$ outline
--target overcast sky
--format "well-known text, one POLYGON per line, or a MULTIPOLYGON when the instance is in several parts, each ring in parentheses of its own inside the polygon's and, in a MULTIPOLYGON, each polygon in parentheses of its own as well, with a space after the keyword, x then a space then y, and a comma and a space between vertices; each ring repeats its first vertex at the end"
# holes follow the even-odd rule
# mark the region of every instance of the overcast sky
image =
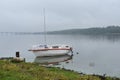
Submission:
POLYGON ((55 30, 59 30, 76 28, 80 28, 99 27, 103 27, 111 25, 120 25, 120 0, 0 0, 0 32, 8 31, 9 32, 27 32, 39 32, 43 31, 43 8, 47 9, 46 10, 46 21, 47 29, 48 31, 55 30))

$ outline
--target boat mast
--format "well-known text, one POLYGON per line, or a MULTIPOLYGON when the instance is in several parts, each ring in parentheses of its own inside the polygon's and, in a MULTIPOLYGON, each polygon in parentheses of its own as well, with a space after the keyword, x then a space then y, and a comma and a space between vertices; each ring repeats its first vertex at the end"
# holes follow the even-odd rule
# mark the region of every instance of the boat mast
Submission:
POLYGON ((45 13, 45 9, 44 7, 43 12, 44 24, 44 37, 45 45, 47 44, 46 37, 46 33, 47 35, 46 30, 46 18, 45 13))

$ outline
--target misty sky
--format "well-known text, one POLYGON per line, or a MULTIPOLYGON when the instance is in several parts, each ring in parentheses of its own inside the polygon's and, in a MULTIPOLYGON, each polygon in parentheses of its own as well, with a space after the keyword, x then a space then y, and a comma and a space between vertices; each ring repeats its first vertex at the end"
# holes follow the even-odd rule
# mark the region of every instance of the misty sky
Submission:
POLYGON ((46 10, 46 19, 47 31, 61 30, 65 29, 80 28, 99 27, 103 27, 111 25, 120 25, 120 0, 0 0, 0 32, 42 32, 43 30, 43 8, 47 9, 46 10))

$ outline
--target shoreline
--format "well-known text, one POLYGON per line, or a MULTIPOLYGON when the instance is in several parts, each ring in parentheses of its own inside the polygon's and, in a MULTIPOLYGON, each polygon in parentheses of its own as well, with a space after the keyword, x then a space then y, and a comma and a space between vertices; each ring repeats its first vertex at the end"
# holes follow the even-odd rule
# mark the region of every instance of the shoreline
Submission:
POLYGON ((8 77, 12 79, 8 79, 11 80, 15 78, 19 79, 17 80, 22 80, 23 78, 27 80, 35 80, 33 79, 37 80, 42 79, 40 80, 120 80, 120 78, 114 77, 106 76, 106 74, 102 75, 92 74, 93 75, 89 74, 79 73, 75 71, 66 69, 65 68, 51 67, 47 66, 43 66, 39 64, 35 63, 21 62, 17 63, 19 62, 13 62, 6 60, 0 60, 0 76, 1 80, 7 79, 8 77), (40 78, 43 77, 43 79, 40 78), (31 77, 33 78, 28 78, 31 77), (47 76, 47 79, 46 78, 47 76))

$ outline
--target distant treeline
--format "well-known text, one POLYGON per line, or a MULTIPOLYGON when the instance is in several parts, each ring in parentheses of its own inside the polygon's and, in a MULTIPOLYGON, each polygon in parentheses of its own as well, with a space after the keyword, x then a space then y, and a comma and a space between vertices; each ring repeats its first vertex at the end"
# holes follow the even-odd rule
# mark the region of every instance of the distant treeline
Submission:
MULTIPOLYGON (((91 35, 106 35, 106 34, 110 35, 108 34, 112 35, 110 34, 114 35, 112 34, 119 35, 120 35, 120 26, 109 26, 105 27, 96 27, 92 28, 80 29, 70 29, 66 30, 56 31, 47 32, 47 34, 78 34, 91 35)), ((9 34, 22 35, 37 35, 44 34, 44 32, 0 32, 0 34, 9 34)))
POLYGON ((63 30, 59 31, 47 32, 50 34, 88 34, 95 35, 99 35, 104 34, 102 35, 107 34, 120 34, 120 26, 108 26, 106 27, 101 27, 103 28, 99 27, 100 28, 96 27, 94 28, 80 29, 75 29, 63 30))

